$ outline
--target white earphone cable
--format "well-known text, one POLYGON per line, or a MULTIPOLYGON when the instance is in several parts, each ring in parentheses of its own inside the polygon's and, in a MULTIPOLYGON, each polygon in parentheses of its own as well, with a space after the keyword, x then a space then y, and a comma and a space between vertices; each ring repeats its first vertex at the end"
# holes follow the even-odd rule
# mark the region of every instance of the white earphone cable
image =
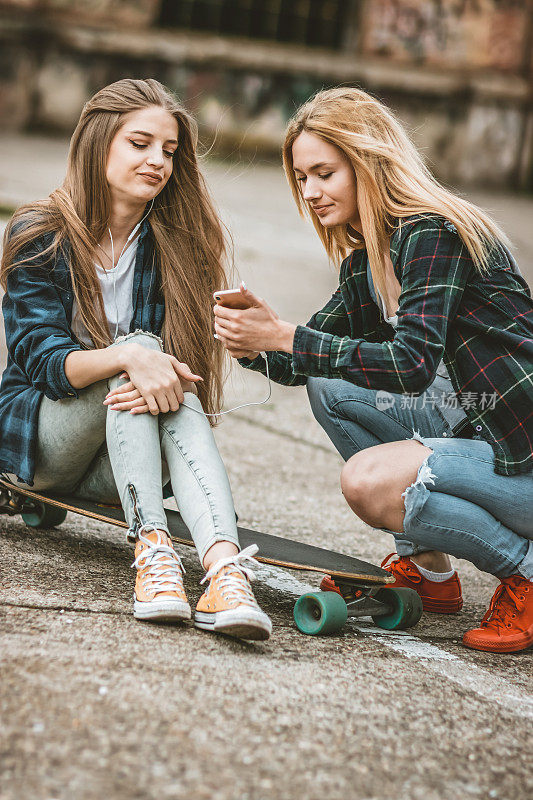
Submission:
MULTIPOLYGON (((113 301, 115 308, 116 321, 115 322, 115 331, 113 336, 113 340, 116 340, 118 334, 119 316, 118 307, 116 299, 116 269, 124 252, 132 239, 140 227, 142 223, 151 212, 155 198, 153 198, 150 204, 150 207, 146 213, 136 225, 131 232, 122 249, 118 258, 117 264, 115 264, 115 257, 113 236, 109 227, 108 229, 111 245, 112 271, 113 273, 113 301)), ((97 245, 102 249, 101 245, 97 245)))
POLYGON ((246 407, 262 405, 266 403, 270 400, 272 388, 269 373, 269 366, 266 353, 262 351, 259 355, 264 359, 266 368, 266 375, 268 382, 268 394, 265 400, 245 403, 224 411, 222 411, 216 414, 208 414, 183 402, 181 405, 207 417, 217 417, 228 414, 246 407))

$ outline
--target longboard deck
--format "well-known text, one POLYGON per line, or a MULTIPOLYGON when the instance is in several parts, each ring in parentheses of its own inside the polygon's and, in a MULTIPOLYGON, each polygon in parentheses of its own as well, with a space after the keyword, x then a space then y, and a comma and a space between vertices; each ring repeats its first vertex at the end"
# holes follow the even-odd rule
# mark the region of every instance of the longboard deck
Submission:
MULTIPOLYGON (((331 575, 362 586, 385 585, 394 581, 390 573, 374 565, 349 556, 289 539, 244 528, 238 526, 239 540, 242 548, 255 543, 260 548, 255 557, 259 561, 266 564, 298 570, 308 570, 331 575)), ((36 492, 19 487, 0 476, 0 485, 14 493, 88 517, 125 528, 128 527, 121 507, 101 505, 91 501, 64 495, 36 492)), ((165 509, 170 532, 173 540, 179 544, 194 547, 194 543, 188 529, 177 511, 165 509)))

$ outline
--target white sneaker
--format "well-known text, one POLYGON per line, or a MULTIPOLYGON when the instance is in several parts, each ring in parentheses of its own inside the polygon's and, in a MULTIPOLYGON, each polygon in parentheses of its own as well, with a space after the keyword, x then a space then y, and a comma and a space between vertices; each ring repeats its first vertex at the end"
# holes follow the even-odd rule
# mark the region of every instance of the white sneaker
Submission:
POLYGON ((134 615, 136 619, 164 621, 191 619, 191 609, 186 596, 183 583, 184 569, 180 558, 174 550, 170 537, 162 531, 152 530, 148 532, 138 532, 135 550, 135 560, 131 567, 137 567, 137 573, 134 594, 134 615))
POLYGON ((256 577, 251 569, 243 566, 243 561, 259 564, 252 557, 258 550, 257 545, 251 545, 237 555, 219 560, 211 567, 201 582, 204 583, 209 580, 209 585, 197 604, 195 615, 195 623, 197 627, 245 639, 256 640, 267 640, 272 632, 272 621, 260 608, 253 594, 250 583, 256 577))

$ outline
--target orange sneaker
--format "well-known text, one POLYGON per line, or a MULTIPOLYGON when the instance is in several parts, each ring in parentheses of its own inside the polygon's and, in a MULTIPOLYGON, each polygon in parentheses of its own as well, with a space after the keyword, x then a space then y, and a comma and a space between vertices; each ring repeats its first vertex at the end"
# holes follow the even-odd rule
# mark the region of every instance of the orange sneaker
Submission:
POLYGON ((463 637, 463 644, 470 648, 484 651, 505 653, 516 652, 529 648, 533 643, 533 583, 519 575, 513 575, 503 579, 493 595, 490 605, 478 628, 467 631, 463 637))
POLYGON ((256 640, 264 640, 269 638, 272 628, 271 620, 260 608, 253 594, 250 583, 256 576, 249 567, 244 567, 243 562, 248 561, 254 564, 258 564, 252 557, 258 550, 257 545, 251 545, 236 555, 228 558, 221 559, 211 566, 201 583, 209 581, 209 585, 197 604, 195 615, 195 623, 197 627, 245 639, 256 640))
POLYGON ((170 537, 162 531, 152 530, 148 532, 138 532, 135 548, 135 560, 131 567, 137 567, 137 573, 134 594, 134 615, 136 619, 161 621, 180 620, 187 620, 191 618, 191 608, 187 600, 183 584, 184 569, 180 558, 174 550, 170 537))
MULTIPOLYGON (((393 561, 389 560, 396 554, 392 552, 381 564, 382 568, 394 575, 396 581, 387 587, 404 587, 414 589, 421 597, 424 611, 439 613, 455 613, 461 610, 463 603, 461 585, 457 573, 442 582, 428 580, 420 573, 415 563, 408 557, 399 557, 393 561)), ((322 591, 340 591, 335 582, 330 576, 325 576, 320 585, 322 591)))

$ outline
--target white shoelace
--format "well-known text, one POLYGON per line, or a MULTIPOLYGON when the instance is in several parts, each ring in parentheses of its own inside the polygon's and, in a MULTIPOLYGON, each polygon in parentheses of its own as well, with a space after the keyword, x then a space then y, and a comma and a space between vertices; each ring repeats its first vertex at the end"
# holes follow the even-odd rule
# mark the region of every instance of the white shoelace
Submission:
POLYGON ((150 571, 145 575, 141 585, 146 592, 153 590, 154 594, 165 591, 172 591, 183 590, 182 575, 185 571, 180 558, 172 547, 164 543, 162 533, 157 530, 157 542, 153 542, 147 538, 139 530, 137 539, 147 546, 137 557, 131 566, 141 570, 149 567, 150 571))
POLYGON ((223 568, 230 567, 233 572, 222 575, 218 581, 218 586, 224 598, 229 602, 234 601, 241 602, 247 605, 257 606, 257 602, 248 583, 255 579, 255 574, 250 567, 245 567, 243 563, 245 560, 255 566, 260 565, 252 556, 258 552, 258 546, 254 544, 246 548, 236 555, 222 559, 214 563, 200 582, 202 584, 209 580, 223 568))

